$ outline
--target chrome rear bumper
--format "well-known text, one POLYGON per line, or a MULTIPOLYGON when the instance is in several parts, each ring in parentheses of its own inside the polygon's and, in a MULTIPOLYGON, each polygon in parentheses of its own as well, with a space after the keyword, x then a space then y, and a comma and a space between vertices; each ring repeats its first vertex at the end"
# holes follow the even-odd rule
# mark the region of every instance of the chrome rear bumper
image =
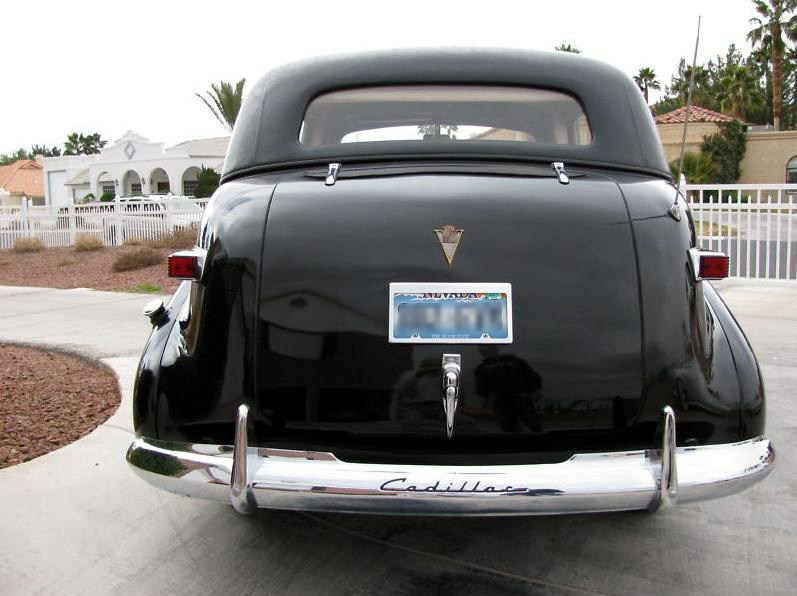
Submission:
POLYGON ((333 454, 248 447, 246 432, 247 406, 241 406, 236 423, 236 445, 230 446, 165 442, 138 437, 130 446, 126 458, 136 472, 147 481, 170 492, 227 502, 244 514, 258 507, 299 510, 418 515, 529 515, 667 508, 675 503, 715 498, 737 493, 765 477, 773 467, 775 455, 771 442, 763 437, 731 444, 675 448, 675 425, 672 410, 665 407, 663 444, 661 450, 577 454, 563 463, 531 465, 468 466, 389 465, 349 463, 338 460, 333 454))

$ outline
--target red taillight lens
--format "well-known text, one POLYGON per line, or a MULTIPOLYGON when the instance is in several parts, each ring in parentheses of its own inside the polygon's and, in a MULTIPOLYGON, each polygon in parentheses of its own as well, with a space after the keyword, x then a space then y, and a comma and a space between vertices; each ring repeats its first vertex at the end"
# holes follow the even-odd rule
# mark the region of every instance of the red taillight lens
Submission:
POLYGON ((195 280, 199 279, 201 272, 201 268, 198 256, 175 253, 168 258, 168 273, 169 277, 182 279, 195 280))
POLYGON ((699 277, 703 279, 723 279, 728 277, 729 273, 729 257, 725 255, 700 255, 699 277))

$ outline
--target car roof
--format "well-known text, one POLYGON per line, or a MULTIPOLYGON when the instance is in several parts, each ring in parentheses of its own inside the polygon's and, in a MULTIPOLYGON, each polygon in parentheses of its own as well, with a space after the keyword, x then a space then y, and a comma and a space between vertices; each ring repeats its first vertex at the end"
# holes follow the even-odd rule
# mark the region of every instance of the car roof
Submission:
POLYGON ((236 122, 225 162, 222 182, 252 173, 336 161, 346 163, 378 160, 440 158, 468 159, 475 158, 564 162, 637 170, 671 178, 650 111, 633 81, 618 69, 605 63, 566 52, 544 52, 492 49, 413 49, 409 50, 331 56, 292 63, 271 71, 254 84, 244 101, 236 122), (577 98, 586 112, 593 135, 592 143, 585 146, 530 144, 505 141, 471 141, 459 144, 442 141, 391 141, 350 143, 343 145, 310 146, 299 143, 299 133, 307 104, 318 95, 339 89, 403 84, 510 85, 562 91, 577 98))

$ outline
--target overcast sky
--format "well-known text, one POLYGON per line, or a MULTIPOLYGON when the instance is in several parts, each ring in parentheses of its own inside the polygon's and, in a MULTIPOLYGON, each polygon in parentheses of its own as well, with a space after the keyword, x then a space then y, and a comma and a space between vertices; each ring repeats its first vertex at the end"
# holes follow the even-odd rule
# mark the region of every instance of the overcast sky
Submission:
POLYGON ((241 76, 252 82, 271 67, 298 58, 344 51, 423 46, 486 46, 551 50, 558 44, 569 43, 581 49, 585 55, 613 63, 631 76, 644 66, 653 67, 662 83, 668 83, 681 57, 692 56, 697 15, 704 17, 699 61, 706 61, 734 43, 747 50, 746 36, 753 11, 751 0, 581 1, 422 0, 381 1, 274 2, 141 0, 137 1, 42 0, 3 3, 1 41, 3 52, 0 83, 0 154, 34 144, 61 145, 69 131, 98 132, 111 142, 130 129, 150 139, 174 144, 187 139, 226 135, 225 131, 195 95, 217 80, 237 81, 241 76))

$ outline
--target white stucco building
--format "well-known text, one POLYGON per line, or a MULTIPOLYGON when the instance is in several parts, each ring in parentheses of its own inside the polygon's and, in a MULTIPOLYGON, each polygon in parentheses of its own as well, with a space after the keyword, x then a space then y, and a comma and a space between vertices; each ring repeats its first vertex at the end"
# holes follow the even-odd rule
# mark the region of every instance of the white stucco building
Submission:
POLYGON ((191 140, 169 147, 129 131, 121 138, 105 147, 97 155, 52 157, 43 159, 44 169, 45 204, 54 207, 79 203, 87 195, 92 193, 97 200, 106 192, 121 196, 129 196, 139 194, 164 194, 170 192, 175 195, 192 195, 201 165, 221 172, 230 137, 191 140))

